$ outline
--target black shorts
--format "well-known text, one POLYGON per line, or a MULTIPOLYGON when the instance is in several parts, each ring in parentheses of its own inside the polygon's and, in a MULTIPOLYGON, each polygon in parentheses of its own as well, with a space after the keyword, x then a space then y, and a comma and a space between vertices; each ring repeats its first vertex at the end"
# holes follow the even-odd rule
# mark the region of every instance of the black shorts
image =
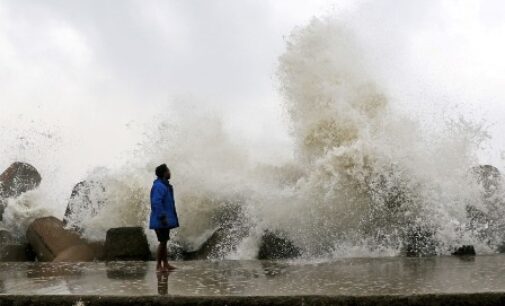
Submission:
POLYGON ((159 229, 155 229, 156 234, 158 239, 158 241, 163 243, 168 241, 170 238, 170 229, 166 228, 163 228, 159 229))

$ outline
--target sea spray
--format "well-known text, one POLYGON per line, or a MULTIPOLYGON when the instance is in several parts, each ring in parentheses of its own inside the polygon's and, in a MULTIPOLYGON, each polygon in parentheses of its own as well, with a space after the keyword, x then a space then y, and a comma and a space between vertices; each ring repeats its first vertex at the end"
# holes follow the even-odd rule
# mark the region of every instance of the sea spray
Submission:
POLYGON ((49 216, 55 213, 44 205, 48 199, 44 192, 40 190, 33 190, 25 193, 16 198, 7 199, 7 204, 4 212, 3 213, 3 219, 0 223, 0 228, 3 229, 8 230, 17 240, 24 241, 26 230, 31 222, 40 217, 49 216))
MULTIPOLYGON (((432 134, 424 131, 418 123, 391 108, 386 93, 381 90, 381 80, 372 78, 364 54, 350 32, 334 19, 314 19, 309 26, 295 31, 289 39, 287 52, 281 57, 279 72, 287 110, 292 120, 292 132, 297 144, 297 157, 307 173, 296 183, 295 210, 300 212, 290 221, 303 227, 301 244, 312 254, 331 250, 333 241, 343 241, 369 245, 372 252, 376 248, 391 247, 399 252, 408 242, 409 230, 420 228, 432 234, 439 254, 447 253, 449 248, 460 243, 463 238, 473 240, 464 233, 466 218, 465 208, 469 203, 482 201, 479 189, 468 170, 477 163, 476 154, 480 144, 487 136, 478 125, 473 125, 463 120, 448 124, 432 134)), ((340 248, 338 242, 333 248, 340 248)))
MULTIPOLYGON (((84 236, 91 240, 103 240, 109 227, 146 225, 149 212, 149 189, 153 179, 155 166, 165 161, 171 167, 181 228, 173 233, 173 241, 190 250, 197 249, 216 228, 216 215, 226 207, 236 207, 242 217, 234 223, 241 231, 228 230, 225 251, 212 254, 213 258, 249 259, 257 255, 262 235, 265 231, 280 232, 297 246, 305 259, 357 256, 395 255, 409 252, 447 254, 457 245, 474 244, 479 252, 496 252, 504 229, 497 225, 492 235, 486 230, 489 218, 474 219, 470 206, 486 214, 504 211, 500 201, 485 201, 485 190, 471 169, 478 164, 477 151, 487 135, 480 125, 464 120, 440 122, 436 129, 426 130, 416 118, 403 113, 391 106, 392 101, 364 56, 367 52, 354 37, 352 31, 333 18, 314 19, 308 26, 295 29, 287 41, 287 51, 279 58, 278 79, 295 146, 294 158, 274 165, 263 164, 226 133, 219 113, 191 106, 188 100, 177 100, 166 110, 168 119, 162 116, 155 120, 157 128, 146 133, 145 138, 132 153, 130 160, 120 167, 91 172, 84 180, 101 182, 91 201, 104 201, 104 205, 93 205, 95 212, 82 212, 71 218, 68 225, 81 228, 84 236), (413 239, 423 243, 420 249, 412 244, 413 239)), ((27 206, 12 204, 4 222, 11 225, 16 217, 27 220, 40 213, 36 210, 26 215, 14 213, 16 209, 27 206)), ((32 198, 38 208, 45 204, 38 198, 32 198)), ((152 246, 156 240, 149 230, 152 246)))

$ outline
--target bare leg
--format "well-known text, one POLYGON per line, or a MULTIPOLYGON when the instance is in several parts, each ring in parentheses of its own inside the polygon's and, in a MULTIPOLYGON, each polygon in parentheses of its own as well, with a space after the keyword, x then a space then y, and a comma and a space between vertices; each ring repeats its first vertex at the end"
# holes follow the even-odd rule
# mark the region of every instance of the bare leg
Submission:
POLYGON ((162 243, 160 243, 157 249, 157 264, 156 269, 157 271, 161 271, 162 269, 162 243))
POLYGON ((159 246, 160 252, 160 256, 159 258, 160 264, 162 267, 161 271, 166 271, 166 264, 165 264, 167 260, 167 247, 166 242, 161 242, 159 246))
POLYGON ((168 262, 168 253, 167 246, 166 242, 161 244, 162 246, 162 257, 163 271, 169 271, 175 269, 175 267, 171 266, 168 262))

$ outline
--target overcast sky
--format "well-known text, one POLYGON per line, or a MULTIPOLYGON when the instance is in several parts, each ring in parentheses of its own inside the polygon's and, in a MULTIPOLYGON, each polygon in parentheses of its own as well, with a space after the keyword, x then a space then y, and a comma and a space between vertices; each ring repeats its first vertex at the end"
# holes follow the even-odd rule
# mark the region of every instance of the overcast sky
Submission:
POLYGON ((334 15, 355 32, 369 52, 375 71, 383 79, 392 96, 409 111, 419 108, 462 109, 461 113, 472 113, 475 118, 488 120, 495 140, 494 153, 502 151, 504 142, 500 137, 504 130, 505 102, 505 41, 504 1, 487 1, 335 1, 274 0, 268 1, 227 0, 133 1, 49 1, 0 0, 0 140, 8 143, 1 151, 0 163, 17 158, 36 159, 33 155, 43 143, 49 147, 65 143, 88 163, 107 163, 138 142, 146 125, 155 127, 155 115, 169 111, 172 103, 186 103, 197 109, 207 109, 222 116, 226 128, 253 147, 272 145, 271 155, 287 153, 281 148, 290 144, 287 125, 282 110, 275 77, 277 59, 285 47, 285 37, 297 26, 303 26, 314 16, 334 15), (43 140, 19 140, 19 136, 38 138, 43 140))
MULTIPOLYGON (((79 150, 89 157, 95 155, 98 162, 106 162, 136 142, 135 126, 154 120, 153 114, 168 112, 173 99, 182 99, 195 104, 197 108, 208 108, 221 114, 228 128, 249 135, 252 141, 270 134, 270 140, 286 139, 286 130, 279 117, 280 109, 274 81, 277 57, 282 53, 285 43, 284 38, 294 27, 308 22, 312 16, 327 12, 327 1, 89 1, 17 1, 0 1, 0 77, 1 123, 21 134, 42 128, 68 142, 72 138, 79 138, 79 150), (130 133, 123 133, 126 123, 131 128, 130 133)), ((3 131, 3 138, 10 140, 14 135, 3 131)))

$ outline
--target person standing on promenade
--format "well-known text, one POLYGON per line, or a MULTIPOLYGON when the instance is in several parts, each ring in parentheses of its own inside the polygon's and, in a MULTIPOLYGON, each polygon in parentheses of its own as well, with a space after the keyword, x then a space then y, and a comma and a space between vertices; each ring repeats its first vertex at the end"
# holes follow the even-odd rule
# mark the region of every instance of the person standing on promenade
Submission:
POLYGON ((155 173, 157 178, 153 183, 150 194, 151 210, 149 225, 149 228, 155 230, 159 243, 157 251, 157 271, 164 272, 175 269, 175 268, 168 263, 168 256, 167 243, 170 238, 170 230, 179 227, 178 219, 175 204, 173 187, 169 182, 172 174, 166 164, 162 164, 155 169, 155 173))

